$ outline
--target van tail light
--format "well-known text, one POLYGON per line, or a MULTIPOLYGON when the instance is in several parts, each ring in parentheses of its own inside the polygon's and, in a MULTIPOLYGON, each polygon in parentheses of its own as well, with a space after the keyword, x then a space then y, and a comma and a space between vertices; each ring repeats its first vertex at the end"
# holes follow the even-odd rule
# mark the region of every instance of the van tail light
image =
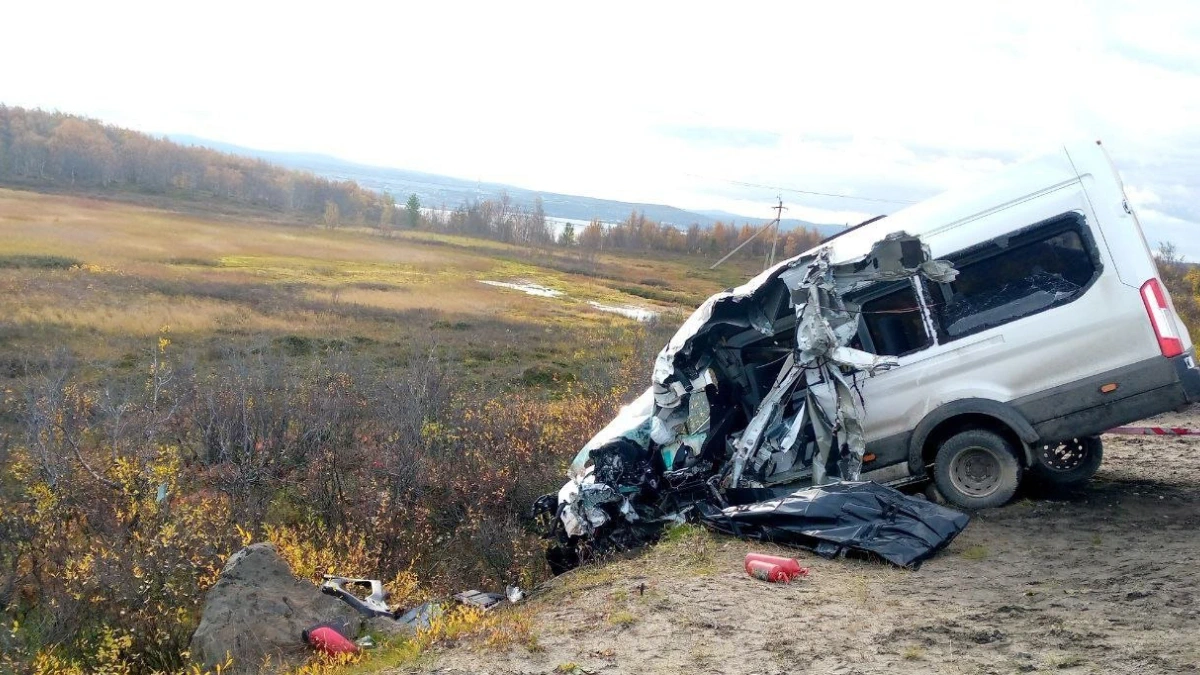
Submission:
POLYGON ((1163 356, 1168 357, 1175 357, 1180 355, 1184 352, 1182 340, 1176 326, 1167 298, 1158 279, 1152 278, 1143 284, 1140 291, 1163 356))

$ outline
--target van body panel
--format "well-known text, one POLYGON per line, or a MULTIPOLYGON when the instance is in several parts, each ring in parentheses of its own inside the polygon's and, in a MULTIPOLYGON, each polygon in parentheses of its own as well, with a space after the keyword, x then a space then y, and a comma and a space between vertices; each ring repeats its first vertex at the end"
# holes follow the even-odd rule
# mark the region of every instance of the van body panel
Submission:
POLYGON ((1147 418, 1171 409, 1186 405, 1189 401, 1182 382, 1171 384, 1090 407, 1069 406, 1071 413, 1037 423, 1036 427, 1048 444, 1074 438, 1099 434, 1116 426, 1147 418))
POLYGON ((906 462, 909 457, 912 435, 912 431, 905 431, 901 433, 867 442, 866 449, 866 456, 874 455, 874 459, 864 462, 864 472, 906 462))
MULTIPOLYGON (((989 177, 987 181, 947 192, 901 210, 885 218, 837 236, 826 244, 832 247, 832 259, 838 260, 856 257, 890 233, 901 230, 925 240, 936 231, 951 230, 993 211, 1005 209, 1061 185, 1078 182, 1077 174, 1065 153, 1060 152, 1033 159, 989 177)), ((988 236, 967 235, 977 241, 988 236)), ((940 255, 935 248, 933 255, 940 255)))
POLYGON ((1121 256, 1117 265, 1118 274, 1124 283, 1137 288, 1146 280, 1156 275, 1157 270, 1153 263, 1152 251, 1128 202, 1121 179, 1103 148, 1097 144, 1086 144, 1064 148, 1088 194, 1091 207, 1111 250, 1129 252, 1143 251, 1144 255, 1131 255, 1121 256))
MULTIPOLYGON (((1161 281, 1151 250, 1134 210, 1129 203, 1120 176, 1105 149, 1097 143, 1068 147, 1065 151, 1071 160, 1089 197, 1097 221, 1111 250, 1120 254, 1116 256, 1118 274, 1124 283, 1138 289, 1151 278, 1161 281)), ((1174 322, 1186 352, 1192 348, 1193 344, 1186 326, 1177 318, 1174 322)), ((1174 317, 1178 317, 1172 300, 1168 293, 1167 301, 1174 317)))
MULTIPOLYGON (((1056 153, 1026 161, 969 188, 957 189, 837 236, 828 242, 835 260, 853 257, 890 233, 900 231, 921 237, 934 257, 953 260, 985 245, 1003 251, 1012 237, 1055 219, 1075 218, 1097 274, 1081 294, 1068 301, 959 337, 932 335, 928 346, 898 357, 899 366, 861 382, 867 450, 876 457, 863 468, 877 470, 907 459, 910 472, 920 471, 927 458, 922 456, 925 435, 949 414, 989 414, 1012 428, 1027 443, 1056 441, 1096 432, 1200 400, 1200 370, 1196 369, 1191 338, 1181 320, 1175 320, 1186 354, 1173 360, 1163 357, 1139 289, 1147 280, 1158 278, 1156 265, 1137 218, 1128 204, 1119 176, 1101 145, 1091 143, 1065 147, 1056 153), (1101 384, 1117 383, 1112 394, 1100 393, 1101 384), (997 407, 975 411, 977 401, 986 401, 997 407)), ((925 289, 922 305, 927 319, 935 320, 927 306, 933 296, 925 289)))
POLYGON ((1091 211, 1081 184, 1074 181, 975 218, 968 227, 944 228, 925 239, 935 257, 950 257, 977 244, 1073 213, 1082 218, 1085 239, 1090 238, 1092 262, 1100 272, 1085 292, 1075 300, 965 337, 937 343, 899 358, 900 366, 864 381, 862 389, 868 410, 865 425, 868 442, 900 434, 937 408, 959 399, 976 398, 1008 402, 1160 355, 1139 291, 1122 284, 1115 272, 1114 259, 1088 215, 1091 211))
POLYGON ((1159 356, 1046 391, 1024 396, 1013 404, 1029 419, 1044 441, 1050 442, 1097 434, 1115 426, 1138 420, 1186 404, 1197 399, 1195 392, 1188 394, 1197 386, 1188 382, 1193 376, 1200 377, 1200 373, 1187 367, 1184 355, 1170 359, 1159 356), (1101 388, 1116 384, 1116 389, 1106 394, 1101 388))
POLYGON ((1200 403, 1200 369, 1197 363, 1195 349, 1194 347, 1184 354, 1172 360, 1184 390, 1188 403, 1200 403))
POLYGON ((1121 400, 1178 383, 1179 379, 1172 360, 1158 356, 1150 359, 1019 398, 1012 403, 1036 427, 1050 420, 1059 419, 1080 409, 1108 405, 1121 400), (1102 388, 1113 386, 1117 387, 1106 394, 1102 388))

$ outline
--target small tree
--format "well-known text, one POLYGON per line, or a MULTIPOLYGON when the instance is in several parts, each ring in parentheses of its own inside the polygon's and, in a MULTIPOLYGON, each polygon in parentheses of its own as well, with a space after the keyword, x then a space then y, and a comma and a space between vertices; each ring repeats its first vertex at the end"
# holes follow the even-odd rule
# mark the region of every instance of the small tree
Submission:
POLYGON ((1177 247, 1172 242, 1161 242, 1155 256, 1159 274, 1170 295, 1177 313, 1187 326, 1190 334, 1195 337, 1200 329, 1200 268, 1187 263, 1177 247))
POLYGON ((565 247, 570 247, 575 245, 575 235, 574 226, 571 222, 567 222, 564 227, 559 237, 559 244, 565 247))
POLYGON ((386 190, 382 195, 380 218, 380 228, 386 234, 390 231, 394 223, 394 217, 396 209, 394 199, 386 190))
POLYGON ((327 200, 326 202, 323 220, 326 227, 331 229, 337 227, 340 222, 340 213, 338 205, 331 200, 327 200))
POLYGON ((604 229, 599 219, 593 219, 588 225, 584 227, 579 237, 579 246, 580 254, 585 258, 593 261, 598 251, 602 249, 604 241, 604 229))
POLYGON ((405 209, 406 213, 406 217, 409 227, 414 229, 417 228, 420 222, 420 216, 421 202, 415 193, 410 195, 406 203, 405 209))

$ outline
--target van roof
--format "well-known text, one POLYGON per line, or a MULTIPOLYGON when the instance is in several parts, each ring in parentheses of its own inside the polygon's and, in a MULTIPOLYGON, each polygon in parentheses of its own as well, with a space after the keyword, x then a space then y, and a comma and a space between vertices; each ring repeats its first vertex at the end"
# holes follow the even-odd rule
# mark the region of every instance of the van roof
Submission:
POLYGON ((1102 147, 1097 143, 1066 144, 1055 152, 1026 159, 989 176, 974 184, 951 190, 882 218, 869 221, 833 236, 800 256, 809 255, 824 246, 832 246, 832 260, 844 260, 860 256, 876 242, 893 232, 902 231, 925 239, 968 221, 1078 180, 1080 175, 1113 170, 1102 147))

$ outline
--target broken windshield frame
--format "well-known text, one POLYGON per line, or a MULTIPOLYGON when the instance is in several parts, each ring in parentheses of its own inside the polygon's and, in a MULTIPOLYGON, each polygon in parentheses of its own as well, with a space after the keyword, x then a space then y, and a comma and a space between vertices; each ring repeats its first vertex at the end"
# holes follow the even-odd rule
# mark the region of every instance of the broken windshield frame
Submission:
POLYGON ((960 277, 950 284, 927 283, 926 287, 932 300, 939 343, 946 343, 1072 302, 1082 296, 1100 276, 1102 269, 1099 253, 1084 216, 1077 212, 1070 212, 946 256, 960 271, 960 277))
POLYGON ((846 296, 847 310, 859 312, 859 333, 850 345, 873 354, 888 356, 905 356, 922 350, 934 345, 934 339, 927 328, 927 323, 922 304, 918 298, 919 288, 911 278, 903 281, 877 284, 846 296))

